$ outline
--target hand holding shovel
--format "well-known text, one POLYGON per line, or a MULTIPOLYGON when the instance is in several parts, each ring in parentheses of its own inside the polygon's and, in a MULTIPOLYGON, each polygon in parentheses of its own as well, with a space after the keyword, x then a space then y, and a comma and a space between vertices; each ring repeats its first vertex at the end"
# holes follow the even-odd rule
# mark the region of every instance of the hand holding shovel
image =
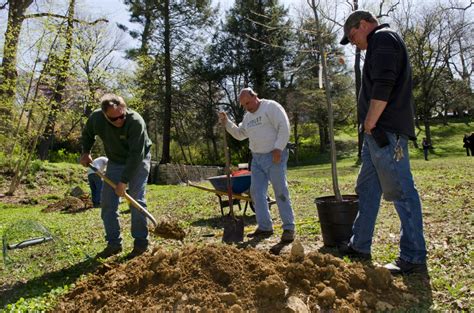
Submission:
MULTIPOLYGON (((185 238, 186 234, 182 228, 176 223, 172 223, 165 221, 160 221, 160 223, 157 223, 156 219, 141 205, 127 193, 125 191, 124 196, 129 203, 133 206, 140 212, 146 216, 153 224, 154 228, 153 230, 153 234, 166 239, 174 239, 182 241, 185 238)), ((114 189, 118 186, 104 174, 99 170, 90 164, 88 166, 99 176, 108 184, 114 189)))

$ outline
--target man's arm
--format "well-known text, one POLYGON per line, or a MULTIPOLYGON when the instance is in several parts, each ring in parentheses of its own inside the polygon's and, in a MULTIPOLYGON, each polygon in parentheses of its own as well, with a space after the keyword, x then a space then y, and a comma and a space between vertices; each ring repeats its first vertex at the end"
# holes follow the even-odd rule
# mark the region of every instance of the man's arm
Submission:
POLYGON ((93 131, 92 120, 93 116, 91 113, 91 115, 87 121, 85 126, 82 132, 81 137, 82 149, 82 153, 79 162, 82 165, 86 167, 93 161, 90 152, 94 143, 95 143, 95 134, 93 131))
POLYGON ((228 119, 227 114, 224 112, 219 112, 219 120, 221 124, 225 125, 226 130, 236 139, 239 140, 243 140, 248 138, 248 136, 244 127, 242 123, 238 126, 234 123, 228 119))
POLYGON ((399 61, 402 51, 400 48, 400 44, 393 35, 387 32, 382 32, 374 34, 374 49, 371 61, 371 76, 373 81, 373 85, 368 113, 364 122, 364 132, 371 134, 371 130, 375 127, 381 115, 387 106, 388 100, 392 92, 399 74, 401 64, 399 61))
POLYGON ((371 130, 375 127, 378 120, 385 109, 387 105, 387 101, 372 99, 371 98, 369 109, 366 118, 364 122, 364 132, 368 134, 371 134, 371 130))
POLYGON ((275 128, 277 133, 276 140, 274 144, 274 148, 272 152, 272 159, 273 163, 280 163, 281 159, 281 154, 284 148, 285 149, 290 137, 290 129, 288 116, 281 105, 277 104, 271 110, 271 114, 268 115, 269 119, 271 123, 275 128))

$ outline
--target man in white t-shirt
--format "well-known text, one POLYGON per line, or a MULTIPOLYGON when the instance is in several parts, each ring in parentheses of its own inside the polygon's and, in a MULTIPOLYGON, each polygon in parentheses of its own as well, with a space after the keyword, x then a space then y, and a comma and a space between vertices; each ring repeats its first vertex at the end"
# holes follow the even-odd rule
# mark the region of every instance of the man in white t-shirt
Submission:
MULTIPOLYGON (((91 192, 91 196, 92 202, 94 207, 99 208, 101 201, 101 195, 103 183, 102 179, 91 169, 89 167, 88 172, 88 180, 91 192)), ((102 156, 94 159, 91 164, 93 166, 103 173, 104 173, 107 165, 108 159, 107 157, 102 156)))
POLYGON ((250 192, 255 208, 257 222, 258 226, 254 232, 247 237, 270 237, 273 233, 273 226, 267 201, 268 181, 272 183, 282 223, 283 233, 281 239, 282 243, 288 243, 293 241, 295 237, 295 228, 294 215, 289 194, 286 176, 288 153, 287 145, 290 133, 289 122, 286 112, 280 104, 273 100, 259 99, 254 91, 250 88, 245 88, 240 91, 239 100, 241 105, 247 111, 242 121, 238 126, 229 120, 224 112, 219 113, 219 121, 226 126, 226 130, 237 140, 243 140, 249 137, 249 146, 252 153, 251 172, 251 183, 250 192))

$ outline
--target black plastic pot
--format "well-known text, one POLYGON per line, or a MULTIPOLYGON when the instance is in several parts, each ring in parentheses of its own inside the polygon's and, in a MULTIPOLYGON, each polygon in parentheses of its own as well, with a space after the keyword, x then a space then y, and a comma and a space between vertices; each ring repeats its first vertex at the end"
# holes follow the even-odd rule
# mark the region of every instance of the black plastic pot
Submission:
POLYGON ((358 195, 343 195, 343 202, 337 202, 334 196, 330 196, 320 197, 315 199, 323 238, 323 242, 325 246, 332 247, 340 245, 348 242, 352 235, 352 226, 358 212, 358 195))

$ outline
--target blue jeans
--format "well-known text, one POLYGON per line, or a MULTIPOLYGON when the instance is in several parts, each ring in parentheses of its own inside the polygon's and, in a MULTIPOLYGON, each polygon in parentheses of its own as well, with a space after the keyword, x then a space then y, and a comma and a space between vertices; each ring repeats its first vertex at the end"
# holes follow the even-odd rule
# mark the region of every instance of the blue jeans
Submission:
POLYGON ((371 135, 365 134, 361 155, 362 164, 357 181, 356 191, 359 197, 359 211, 353 226, 353 235, 349 244, 357 251, 365 253, 371 253, 372 239, 376 220, 379 209, 382 193, 385 200, 393 202, 401 222, 400 239, 400 257, 406 261, 419 264, 426 262, 426 247, 423 232, 422 212, 420 199, 410 169, 407 138, 400 136, 399 144, 403 149, 403 158, 397 162, 394 158, 394 153, 397 142, 397 134, 387 133, 390 144, 382 148, 378 146, 371 135))
POLYGON ((272 152, 263 154, 257 153, 252 153, 251 172, 251 183, 250 192, 255 209, 258 228, 265 231, 273 230, 273 227, 267 199, 268 183, 270 181, 273 187, 279 212, 283 225, 283 230, 294 230, 295 226, 293 210, 291 204, 286 176, 287 163, 288 157, 288 149, 283 149, 281 156, 281 162, 277 164, 272 162, 272 152))
POLYGON ((88 180, 91 192, 91 199, 94 207, 99 207, 101 202, 101 194, 103 186, 103 181, 97 174, 93 173, 88 175, 88 180))
MULTIPOLYGON (((114 190, 107 184, 105 184, 102 191, 101 216, 104 224, 105 232, 105 238, 109 245, 118 246, 122 246, 122 238, 120 232, 119 215, 118 211, 119 199, 114 190)), ((145 190, 150 168, 150 153, 146 158, 141 162, 135 171, 128 184, 128 188, 127 193, 146 209, 145 190)), ((131 234, 134 239, 134 247, 144 248, 148 246, 148 233, 146 217, 130 204, 131 216, 131 234)), ((119 164, 109 160, 107 167, 106 174, 115 183, 119 182, 120 178, 125 167, 125 164, 119 164)))

